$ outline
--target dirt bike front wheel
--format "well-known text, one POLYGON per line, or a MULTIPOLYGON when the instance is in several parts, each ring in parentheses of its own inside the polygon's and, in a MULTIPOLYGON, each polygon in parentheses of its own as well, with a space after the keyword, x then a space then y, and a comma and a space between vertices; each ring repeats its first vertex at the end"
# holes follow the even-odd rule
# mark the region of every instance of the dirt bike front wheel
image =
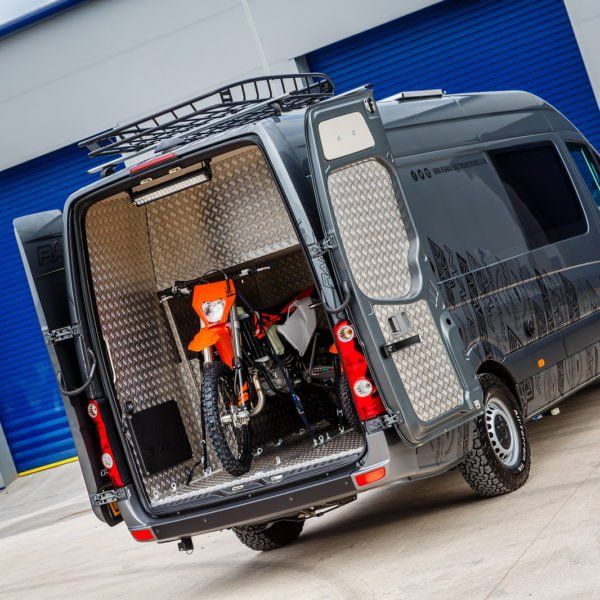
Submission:
POLYGON ((211 444, 224 469, 233 476, 239 476, 245 474, 250 468, 252 459, 250 429, 248 424, 242 425, 236 424, 232 418, 231 408, 237 404, 234 389, 234 380, 233 371, 221 361, 215 361, 204 365, 201 389, 201 394, 207 433, 211 444))

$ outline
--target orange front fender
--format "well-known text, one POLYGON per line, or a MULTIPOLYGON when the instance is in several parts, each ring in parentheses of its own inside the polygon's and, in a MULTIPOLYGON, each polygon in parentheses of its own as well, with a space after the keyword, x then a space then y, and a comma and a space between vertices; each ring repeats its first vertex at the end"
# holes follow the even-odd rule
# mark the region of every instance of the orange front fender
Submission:
POLYGON ((202 328, 199 332, 188 345, 188 350, 195 352, 200 352, 209 347, 216 345, 218 351, 220 356, 221 360, 231 368, 233 367, 233 346, 231 341, 229 329, 226 324, 221 323, 202 328))
POLYGON ((188 350, 195 352, 200 352, 207 348, 216 344, 216 343, 222 336, 228 334, 225 325, 217 327, 205 327, 201 329, 191 341, 188 346, 188 350))

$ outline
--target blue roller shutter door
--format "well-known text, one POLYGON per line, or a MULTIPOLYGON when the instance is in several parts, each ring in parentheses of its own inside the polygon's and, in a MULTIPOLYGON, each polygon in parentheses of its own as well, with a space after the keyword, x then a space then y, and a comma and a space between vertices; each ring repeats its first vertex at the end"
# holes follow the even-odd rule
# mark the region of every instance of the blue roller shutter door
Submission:
POLYGON ((307 55, 310 70, 325 72, 334 78, 337 92, 348 90, 366 83, 374 84, 376 97, 381 98, 402 90, 443 88, 448 93, 520 89, 537 94, 555 106, 579 127, 596 148, 600 148, 600 112, 564 4, 562 0, 448 0, 323 48, 307 55))
POLYGON ((44 343, 14 236, 12 222, 15 217, 51 209, 62 209, 66 199, 72 192, 95 179, 86 172, 93 164, 77 146, 69 146, 0 173, 0 312, 0 418, 18 473, 73 457, 76 453, 50 361, 44 343))

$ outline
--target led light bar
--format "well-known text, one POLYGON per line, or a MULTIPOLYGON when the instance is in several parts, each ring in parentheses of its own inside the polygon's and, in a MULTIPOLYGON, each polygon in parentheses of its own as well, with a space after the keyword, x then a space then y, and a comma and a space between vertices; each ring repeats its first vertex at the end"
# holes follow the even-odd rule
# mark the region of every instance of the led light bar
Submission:
POLYGON ((196 166, 184 169, 177 167, 173 168, 164 176, 156 180, 149 178, 143 181, 131 190, 130 195, 132 202, 137 206, 142 206, 155 201, 161 199, 199 184, 207 182, 212 179, 212 174, 208 163, 204 163, 200 168, 196 166))

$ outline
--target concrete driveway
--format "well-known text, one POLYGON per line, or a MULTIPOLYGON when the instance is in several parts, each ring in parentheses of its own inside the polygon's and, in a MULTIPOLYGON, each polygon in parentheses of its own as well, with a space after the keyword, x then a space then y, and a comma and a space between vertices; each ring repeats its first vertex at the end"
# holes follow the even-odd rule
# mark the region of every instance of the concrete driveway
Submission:
POLYGON ((600 598, 600 387, 594 387, 563 403, 559 417, 548 417, 529 425, 533 458, 531 477, 527 485, 512 495, 486 500, 475 498, 457 471, 425 481, 393 486, 361 495, 359 500, 329 515, 309 522, 298 542, 282 550, 260 555, 243 547, 230 531, 195 538, 196 551, 190 556, 178 552, 175 545, 136 544, 122 525, 111 530, 96 520, 87 507, 77 463, 20 480, 0 496, 0 598, 204 598, 285 598, 430 598, 466 600, 492 598, 600 598))

